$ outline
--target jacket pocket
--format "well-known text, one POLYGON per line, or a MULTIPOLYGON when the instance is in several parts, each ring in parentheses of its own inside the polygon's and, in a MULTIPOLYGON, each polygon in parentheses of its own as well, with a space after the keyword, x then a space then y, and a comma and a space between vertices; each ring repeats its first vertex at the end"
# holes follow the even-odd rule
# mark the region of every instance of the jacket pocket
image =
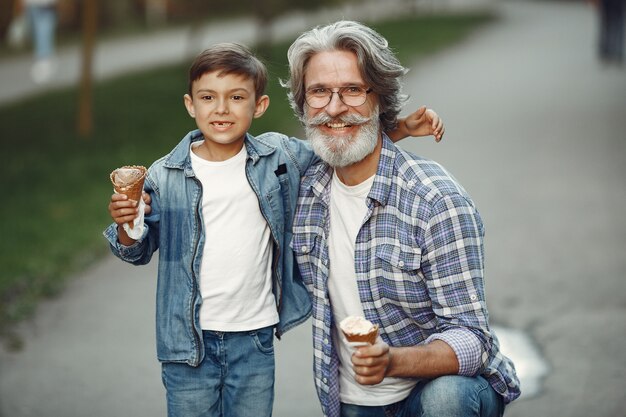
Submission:
POLYGON ((314 281, 314 279, 317 275, 322 264, 320 257, 319 251, 321 243, 318 235, 311 233, 307 233, 303 234, 294 234, 290 244, 290 246, 294 253, 304 282, 310 292, 314 281))

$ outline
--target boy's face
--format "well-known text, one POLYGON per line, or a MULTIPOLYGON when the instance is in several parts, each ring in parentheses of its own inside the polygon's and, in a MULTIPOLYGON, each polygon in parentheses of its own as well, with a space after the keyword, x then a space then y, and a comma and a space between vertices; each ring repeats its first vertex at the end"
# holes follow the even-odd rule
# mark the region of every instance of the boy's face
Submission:
POLYGON ((238 152, 241 148, 245 135, 252 123, 252 119, 260 117, 265 111, 269 104, 269 98, 265 95, 257 99, 255 97, 255 87, 252 80, 242 75, 232 74, 217 75, 220 73, 211 71, 192 83, 192 95, 186 94, 184 98, 185 105, 190 116, 194 118, 198 127, 205 137, 205 144, 213 150, 223 153, 238 152))

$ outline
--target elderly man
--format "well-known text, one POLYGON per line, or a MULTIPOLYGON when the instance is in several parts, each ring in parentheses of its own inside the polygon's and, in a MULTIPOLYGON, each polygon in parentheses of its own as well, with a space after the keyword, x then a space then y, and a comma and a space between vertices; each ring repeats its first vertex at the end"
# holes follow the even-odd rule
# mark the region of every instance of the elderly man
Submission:
POLYGON ((308 170, 301 182, 293 229, 292 247, 313 302, 313 332, 315 385, 325 416, 502 416, 505 405, 519 396, 519 383, 512 362, 500 353, 498 340, 489 328, 483 281, 483 225, 473 201, 457 181, 437 163, 410 154, 396 147, 385 133, 394 128, 404 97, 400 92, 400 80, 406 71, 396 58, 383 37, 370 28, 356 22, 342 21, 303 33, 289 48, 290 79, 285 82, 293 109, 305 126, 307 137, 322 161, 308 170), (355 348, 344 339, 337 323, 349 316, 363 316, 379 327, 380 334, 376 344, 355 348))

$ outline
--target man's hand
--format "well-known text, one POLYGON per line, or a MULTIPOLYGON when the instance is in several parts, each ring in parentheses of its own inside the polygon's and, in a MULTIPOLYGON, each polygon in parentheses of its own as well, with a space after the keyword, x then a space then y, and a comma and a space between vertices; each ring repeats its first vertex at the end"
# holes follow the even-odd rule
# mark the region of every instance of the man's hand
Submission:
POLYGON ((391 361, 391 353, 388 345, 379 339, 375 345, 370 345, 357 348, 356 352, 352 356, 352 362, 353 368, 356 374, 355 379, 359 384, 366 385, 374 385, 380 383, 385 376, 391 361))

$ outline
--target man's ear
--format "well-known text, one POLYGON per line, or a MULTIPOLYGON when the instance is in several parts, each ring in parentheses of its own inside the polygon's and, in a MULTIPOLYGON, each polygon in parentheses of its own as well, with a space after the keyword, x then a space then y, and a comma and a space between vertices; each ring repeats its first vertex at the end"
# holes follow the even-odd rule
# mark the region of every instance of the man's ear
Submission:
POLYGON ((184 97, 184 104, 187 110, 189 115, 193 118, 195 118, 195 110, 191 96, 189 94, 185 94, 184 97))
POLYGON ((262 116, 265 112, 269 106, 270 100, 268 95, 262 95, 256 102, 254 116, 254 118, 258 118, 262 116))

